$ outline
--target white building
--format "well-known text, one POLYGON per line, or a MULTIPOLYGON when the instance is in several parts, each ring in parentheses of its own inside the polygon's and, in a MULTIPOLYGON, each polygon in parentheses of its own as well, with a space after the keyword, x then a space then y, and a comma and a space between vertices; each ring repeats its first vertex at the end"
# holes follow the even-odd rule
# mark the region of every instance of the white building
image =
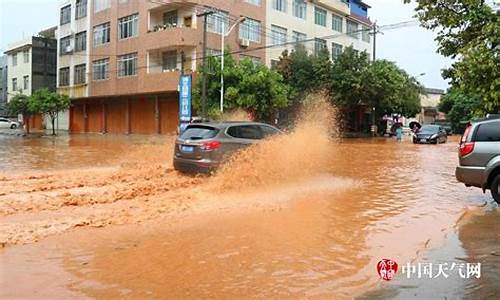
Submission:
MULTIPOLYGON (((359 51, 366 51, 369 55, 372 50, 370 31, 372 25, 367 16, 367 5, 358 0, 267 0, 266 22, 272 33, 267 36, 267 45, 274 45, 303 40, 309 40, 303 44, 309 52, 313 53, 325 46, 333 58, 342 52, 344 48, 350 46, 359 51)), ((271 65, 277 62, 282 53, 286 49, 290 50, 294 49, 294 43, 282 47, 273 47, 268 49, 266 55, 266 64, 271 65)))

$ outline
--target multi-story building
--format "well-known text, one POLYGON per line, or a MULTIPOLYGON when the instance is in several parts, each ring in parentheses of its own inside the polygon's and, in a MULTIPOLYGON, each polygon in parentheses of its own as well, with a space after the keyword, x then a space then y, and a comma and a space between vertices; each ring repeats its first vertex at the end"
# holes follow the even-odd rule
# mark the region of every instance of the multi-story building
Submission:
POLYGON ((0 116, 4 116, 7 115, 6 104, 7 106, 8 88, 8 59, 7 55, 4 55, 0 56, 0 116))
MULTIPOLYGON (((17 94, 21 93, 25 95, 30 95, 35 91, 39 89, 46 88, 52 91, 56 91, 56 72, 57 40, 54 38, 55 28, 50 28, 39 33, 38 36, 34 36, 9 45, 5 53, 8 57, 8 74, 7 78, 8 84, 8 101, 17 94)), ((42 124, 41 116, 31 118, 31 128, 41 128, 42 124)))
POLYGON ((225 46, 231 48, 236 59, 249 58, 254 61, 271 65, 287 47, 263 47, 281 42, 313 39, 309 44, 310 51, 315 51, 325 46, 332 54, 333 59, 344 47, 352 45, 359 51, 371 51, 368 30, 362 31, 372 25, 367 16, 368 6, 359 0, 208 0, 146 1, 124 0, 64 0, 60 7, 60 24, 58 30, 58 90, 71 96, 73 100, 69 115, 70 128, 72 132, 147 133, 169 133, 176 129, 178 122, 178 88, 179 78, 182 73, 189 73, 196 77, 196 71, 203 57, 202 47, 204 20, 201 14, 207 11, 214 11, 207 18, 207 46, 209 55, 216 55, 221 53, 221 35, 232 28, 225 38, 225 46))
POLYGON ((370 29, 372 25, 367 14, 369 6, 358 0, 268 0, 266 19, 271 32, 267 38, 267 45, 285 45, 267 48, 266 63, 271 66, 278 60, 284 50, 292 50, 297 42, 304 41, 303 44, 309 52, 316 53, 325 47, 334 58, 339 55, 345 47, 351 46, 358 51, 371 52, 371 46, 370 29))

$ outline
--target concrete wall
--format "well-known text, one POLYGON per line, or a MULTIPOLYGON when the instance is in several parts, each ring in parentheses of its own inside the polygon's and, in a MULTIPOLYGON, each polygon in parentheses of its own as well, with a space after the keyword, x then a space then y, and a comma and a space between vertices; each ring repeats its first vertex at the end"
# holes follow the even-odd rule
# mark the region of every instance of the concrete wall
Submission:
POLYGON ((32 38, 29 38, 10 45, 9 46, 6 52, 8 56, 8 90, 9 92, 8 97, 8 101, 16 94, 21 92, 26 95, 31 95, 32 91, 31 87, 32 79, 32 38), (24 89, 23 82, 24 76, 29 76, 29 83, 27 89, 24 89), (24 61, 23 50, 29 51, 29 61, 27 62, 24 61), (17 80, 17 89, 15 92, 13 89, 13 80, 15 77, 17 80), (17 56, 17 65, 13 66, 13 61, 15 56, 17 56))
POLYGON ((5 107, 7 103, 8 91, 8 59, 6 55, 2 55, 4 56, 0 56, 0 116, 8 114, 7 113, 5 107))

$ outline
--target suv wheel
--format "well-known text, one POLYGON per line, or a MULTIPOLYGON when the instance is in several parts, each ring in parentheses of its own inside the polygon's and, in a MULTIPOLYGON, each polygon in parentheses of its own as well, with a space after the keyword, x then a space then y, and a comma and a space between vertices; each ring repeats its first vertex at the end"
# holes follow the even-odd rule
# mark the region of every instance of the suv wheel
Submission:
POLYGON ((497 203, 500 204, 500 175, 497 175, 493 180, 490 188, 492 196, 497 203))
POLYGON ((17 127, 17 125, 15 124, 13 124, 9 127, 12 129, 16 129, 17 127))

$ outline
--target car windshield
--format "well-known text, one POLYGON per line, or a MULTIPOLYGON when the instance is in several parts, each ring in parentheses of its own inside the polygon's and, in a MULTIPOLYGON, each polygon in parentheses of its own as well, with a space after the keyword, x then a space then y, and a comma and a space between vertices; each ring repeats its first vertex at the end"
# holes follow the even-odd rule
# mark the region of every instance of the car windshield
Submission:
POLYGON ((419 132, 422 133, 438 133, 439 131, 439 126, 433 125, 426 125, 422 127, 419 132))
POLYGON ((219 130, 213 127, 201 125, 189 125, 186 130, 180 137, 183 139, 199 140, 204 139, 208 139, 212 138, 216 136, 219 130))

